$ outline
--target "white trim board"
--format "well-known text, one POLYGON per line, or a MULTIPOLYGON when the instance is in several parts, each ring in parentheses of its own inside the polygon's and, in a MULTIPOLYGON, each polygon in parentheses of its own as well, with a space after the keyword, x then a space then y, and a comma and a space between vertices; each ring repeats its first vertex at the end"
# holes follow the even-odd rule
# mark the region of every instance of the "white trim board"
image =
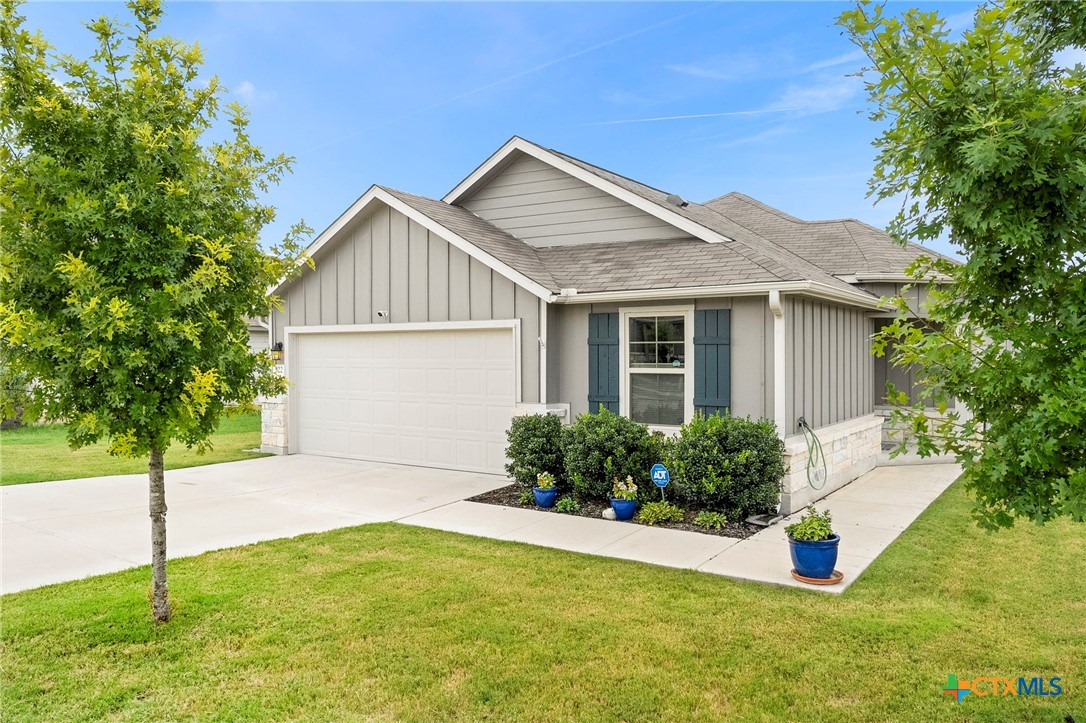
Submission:
MULTIPOLYGON (((545 301, 553 300, 554 295, 550 290, 465 239, 459 235, 378 186, 373 185, 312 242, 306 250, 307 257, 313 257, 342 230, 350 223, 369 208, 372 203, 378 201, 401 213, 467 254, 545 301)), ((270 292, 276 294, 294 279, 283 279, 270 292)))
POLYGON ((775 290, 780 293, 803 294, 839 303, 873 309, 879 309, 878 298, 864 291, 839 289, 824 283, 812 281, 791 281, 787 282, 765 282, 695 287, 660 288, 622 291, 588 292, 556 296, 554 302, 569 304, 633 301, 656 301, 664 303, 672 299, 683 299, 717 297, 764 296, 775 290))
POLYGON ((584 169, 554 153, 522 138, 514 136, 442 199, 447 203, 456 204, 466 196, 512 153, 518 151, 535 158, 565 173, 607 193, 630 205, 704 241, 712 243, 732 242, 731 239, 704 226, 584 169))

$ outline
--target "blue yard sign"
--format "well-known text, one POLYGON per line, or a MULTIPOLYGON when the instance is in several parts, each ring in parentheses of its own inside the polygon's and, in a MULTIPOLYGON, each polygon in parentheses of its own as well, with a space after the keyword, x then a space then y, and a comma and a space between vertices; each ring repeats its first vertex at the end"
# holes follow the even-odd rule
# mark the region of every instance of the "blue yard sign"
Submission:
POLYGON ((670 478, 669 472, 664 465, 657 463, 651 469, 650 473, 652 480, 658 487, 663 488, 669 484, 670 478))

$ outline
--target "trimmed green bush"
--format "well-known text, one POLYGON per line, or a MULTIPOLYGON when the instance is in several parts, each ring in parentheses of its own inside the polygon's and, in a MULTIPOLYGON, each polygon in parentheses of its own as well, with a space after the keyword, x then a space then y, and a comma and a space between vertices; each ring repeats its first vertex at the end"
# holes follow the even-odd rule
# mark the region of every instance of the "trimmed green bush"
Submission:
POLYGON ((657 524, 669 522, 681 522, 685 519, 683 510, 675 505, 665 501, 648 502, 643 505, 637 516, 637 520, 646 525, 653 526, 657 524))
POLYGON ((668 444, 668 466, 679 495, 691 506, 725 513, 732 520, 744 520, 747 516, 773 510, 779 504, 780 482, 784 474, 783 460, 784 444, 778 436, 773 421, 715 415, 708 417, 698 414, 681 429, 679 436, 668 444))
POLYGON ((624 479, 631 475, 641 492, 658 494, 649 480, 649 471, 662 454, 663 435, 651 434, 646 426, 610 412, 601 407, 600 413, 579 415, 573 424, 564 429, 562 446, 565 458, 566 475, 576 492, 584 498, 605 501, 609 499, 614 478, 624 479))
POLYGON ((548 414, 519 416, 514 418, 507 433, 508 445, 506 451, 510 461, 505 468, 510 477, 518 484, 527 487, 535 486, 539 473, 547 472, 554 476, 557 486, 562 487, 565 480, 565 469, 562 450, 562 436, 563 426, 559 417, 548 414))

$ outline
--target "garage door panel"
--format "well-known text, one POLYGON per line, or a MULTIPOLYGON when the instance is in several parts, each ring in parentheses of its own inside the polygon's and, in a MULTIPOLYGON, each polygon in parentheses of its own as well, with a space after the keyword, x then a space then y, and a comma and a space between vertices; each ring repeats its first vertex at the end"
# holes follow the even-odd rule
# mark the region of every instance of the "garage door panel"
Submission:
POLYGON ((296 425, 295 446, 302 452, 477 471, 502 472, 505 462, 505 437, 515 404, 516 386, 514 336, 511 329, 305 334, 294 336, 292 405, 296 412, 291 422, 296 425))

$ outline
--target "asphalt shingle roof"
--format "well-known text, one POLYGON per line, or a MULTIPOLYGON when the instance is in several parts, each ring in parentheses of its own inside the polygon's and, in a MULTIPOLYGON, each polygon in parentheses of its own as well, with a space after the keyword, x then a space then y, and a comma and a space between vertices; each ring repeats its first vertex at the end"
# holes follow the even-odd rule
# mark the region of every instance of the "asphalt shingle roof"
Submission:
POLYGON ((665 192, 552 149, 546 151, 729 240, 723 243, 711 243, 695 238, 674 240, 587 244, 541 248, 530 245, 457 205, 388 188, 383 189, 554 293, 565 287, 584 292, 679 288, 780 281, 815 281, 844 290, 859 290, 834 276, 868 272, 901 273, 919 254, 939 255, 915 243, 904 249, 881 230, 855 220, 805 222, 739 193, 731 193, 703 204, 690 202, 682 207, 669 203, 665 192))
POLYGON ((740 193, 734 192, 707 202, 704 206, 756 233, 776 245, 802 256, 828 273, 841 275, 863 273, 903 273, 910 263, 922 255, 947 258, 918 244, 902 246, 881 230, 854 219, 809 222, 794 217, 740 193))

